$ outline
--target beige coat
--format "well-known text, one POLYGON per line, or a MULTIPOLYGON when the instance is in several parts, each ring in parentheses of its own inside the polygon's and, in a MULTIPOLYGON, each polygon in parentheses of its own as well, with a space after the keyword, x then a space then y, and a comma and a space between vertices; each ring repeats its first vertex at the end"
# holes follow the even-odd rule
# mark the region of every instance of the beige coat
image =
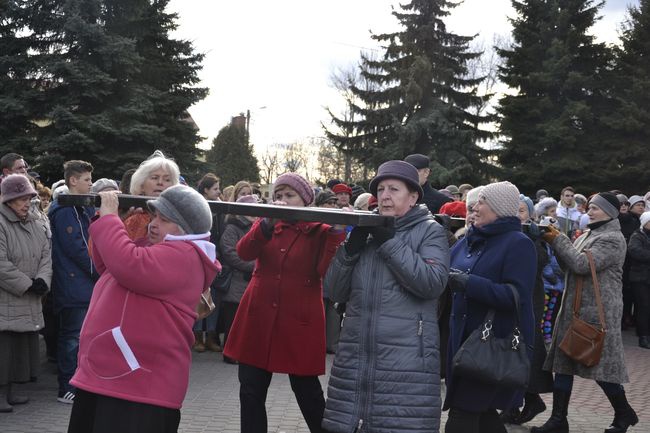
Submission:
POLYGON ((566 236, 559 236, 553 241, 552 246, 561 265, 567 272, 567 282, 561 309, 557 318, 551 347, 544 366, 545 369, 558 373, 578 376, 590 379, 616 383, 628 383, 620 325, 622 316, 622 268, 626 253, 626 242, 621 232, 619 221, 615 219, 595 229, 587 231, 572 244, 566 236), (597 278, 599 283, 607 331, 600 363, 590 368, 585 367, 568 358, 558 347, 571 322, 577 275, 585 276, 582 295, 581 319, 596 325, 599 321, 588 259, 584 250, 590 250, 594 258, 597 278))
POLYGON ((51 236, 47 220, 35 213, 30 213, 26 221, 22 223, 12 210, 5 204, 0 204, 0 331, 26 332, 39 330, 44 326, 41 297, 30 293, 25 293, 32 284, 32 279, 41 278, 50 286, 52 274, 51 249, 50 240, 51 236))

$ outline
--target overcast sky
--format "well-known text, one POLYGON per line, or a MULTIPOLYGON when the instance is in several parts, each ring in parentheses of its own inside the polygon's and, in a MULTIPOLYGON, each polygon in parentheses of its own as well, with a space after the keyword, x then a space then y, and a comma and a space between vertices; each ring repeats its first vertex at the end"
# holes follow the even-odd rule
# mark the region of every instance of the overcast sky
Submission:
MULTIPOLYGON (((207 148, 220 129, 229 123, 231 117, 247 110, 251 112, 250 138, 260 153, 270 144, 300 141, 306 137, 322 135, 321 122, 328 119, 324 107, 340 105, 340 98, 330 84, 330 78, 335 68, 345 68, 358 62, 360 50, 378 48, 370 38, 370 32, 381 33, 396 29, 396 20, 391 14, 391 5, 397 6, 399 2, 386 0, 330 0, 324 1, 282 0, 276 1, 256 0, 221 1, 207 0, 171 0, 170 10, 178 13, 180 27, 175 36, 193 41, 195 48, 206 55, 200 75, 202 85, 209 88, 210 95, 189 110, 207 141, 202 145, 207 148)), ((510 28, 507 18, 513 15, 510 0, 465 0, 447 19, 448 28, 459 34, 479 34, 480 38, 491 41, 495 33, 508 35, 510 28)), ((638 4, 638 0, 608 0, 601 12, 603 16, 592 32, 602 41, 616 42, 619 25, 625 18, 626 4, 638 4)))

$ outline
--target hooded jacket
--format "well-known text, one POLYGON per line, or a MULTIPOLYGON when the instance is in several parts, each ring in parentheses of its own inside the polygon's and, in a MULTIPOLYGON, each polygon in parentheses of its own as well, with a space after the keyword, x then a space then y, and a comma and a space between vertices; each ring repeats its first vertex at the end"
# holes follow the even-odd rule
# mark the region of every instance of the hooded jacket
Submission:
POLYGON ((397 220, 395 236, 379 246, 372 239, 356 256, 348 256, 344 248, 339 248, 325 279, 325 284, 334 302, 347 302, 345 317, 337 352, 331 372, 323 427, 330 432, 347 432, 358 431, 380 433, 410 432, 438 432, 440 419, 439 334, 437 319, 438 298, 446 286, 449 270, 449 248, 445 229, 435 221, 425 205, 419 205, 397 220))
POLYGON ((53 201, 48 211, 52 233, 52 244, 53 276, 52 289, 54 301, 55 313, 64 308, 87 308, 90 301, 95 280, 98 276, 92 264, 88 248, 90 219, 94 216, 95 210, 91 207, 65 207, 59 206, 58 201, 53 201))
POLYGON ((70 384, 86 391, 130 401, 177 409, 181 407, 188 385, 191 356, 190 348, 194 339, 192 328, 197 316, 195 310, 201 294, 212 282, 220 267, 218 262, 212 260, 192 241, 166 241, 153 245, 139 245, 130 240, 123 224, 116 215, 108 215, 100 218, 91 224, 89 232, 93 239, 93 261, 101 276, 94 289, 86 319, 81 330, 77 370, 70 384))

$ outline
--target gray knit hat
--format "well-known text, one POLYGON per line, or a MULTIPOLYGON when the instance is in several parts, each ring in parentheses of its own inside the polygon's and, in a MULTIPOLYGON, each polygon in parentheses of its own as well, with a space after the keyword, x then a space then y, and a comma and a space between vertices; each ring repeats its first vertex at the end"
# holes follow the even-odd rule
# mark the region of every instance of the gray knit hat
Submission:
POLYGON ((154 200, 147 201, 147 205, 152 212, 156 210, 160 212, 164 217, 177 224, 184 230, 186 234, 202 234, 210 231, 212 224, 212 214, 206 200, 202 195, 192 188, 182 185, 175 185, 163 191, 159 197, 154 200))
POLYGON ((488 184, 484 187, 478 196, 483 199, 495 213, 499 217, 517 217, 519 208, 519 190, 515 185, 507 181, 488 184))
POLYGON ((645 201, 643 197, 639 195, 633 195, 628 198, 629 206, 631 207, 640 202, 644 202, 645 205, 645 201))
POLYGON ((106 178, 101 178, 93 183, 91 190, 92 193, 98 193, 102 191, 111 190, 119 190, 118 183, 114 180, 106 178))

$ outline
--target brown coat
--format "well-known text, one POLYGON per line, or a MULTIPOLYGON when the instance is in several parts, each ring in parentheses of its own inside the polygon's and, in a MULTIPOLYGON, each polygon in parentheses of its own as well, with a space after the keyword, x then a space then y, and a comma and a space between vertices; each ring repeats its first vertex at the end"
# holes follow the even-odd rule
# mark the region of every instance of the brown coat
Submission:
POLYGON ((560 235, 553 241, 552 246, 561 265, 567 272, 567 282, 560 311, 557 318, 551 347, 543 368, 557 373, 580 376, 584 378, 616 383, 628 383, 628 377, 625 363, 620 323, 622 316, 622 268, 626 253, 626 243, 621 231, 618 219, 611 221, 593 230, 588 230, 572 244, 566 236, 560 235), (584 250, 590 250, 593 254, 605 317, 607 331, 601 360, 596 366, 589 368, 583 366, 568 358, 558 347, 571 322, 577 275, 585 276, 583 287, 581 311, 581 319, 594 324, 599 322, 589 263, 584 250))
POLYGON ((25 293, 32 284, 32 279, 41 278, 50 286, 52 274, 51 249, 50 241, 51 235, 47 221, 42 215, 32 212, 28 216, 23 223, 6 204, 0 204, 0 331, 27 332, 39 331, 44 326, 41 297, 30 293, 25 293))

